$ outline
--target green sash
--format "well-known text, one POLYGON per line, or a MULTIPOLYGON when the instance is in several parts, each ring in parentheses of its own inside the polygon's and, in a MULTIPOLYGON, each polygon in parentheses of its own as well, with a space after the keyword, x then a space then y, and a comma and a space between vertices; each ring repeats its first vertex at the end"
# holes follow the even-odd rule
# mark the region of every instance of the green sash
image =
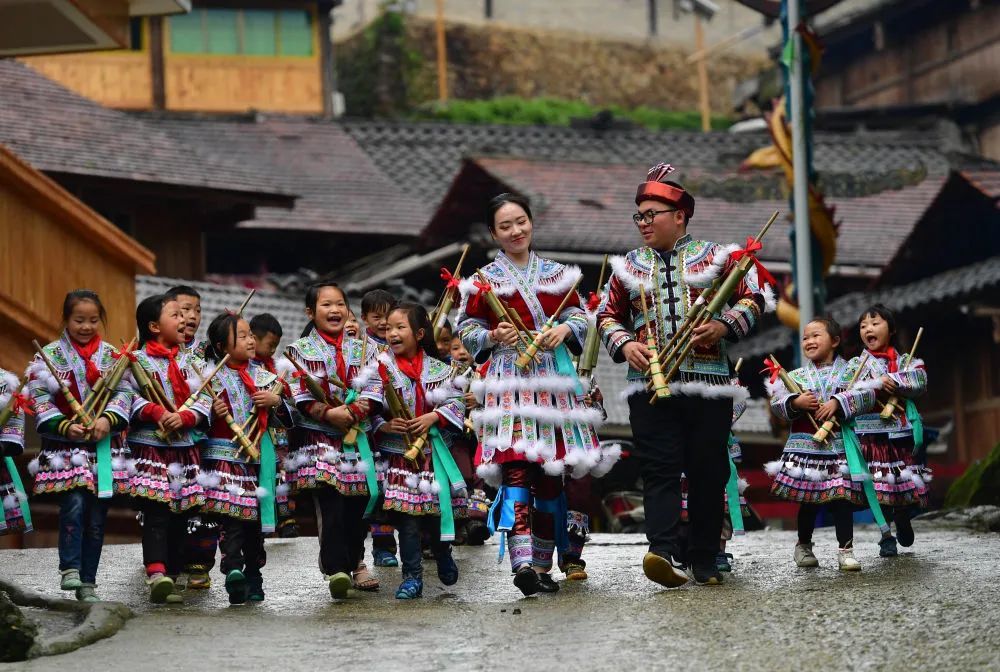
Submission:
POLYGON ((740 497, 737 470, 733 458, 729 456, 730 474, 726 487, 727 499, 730 517, 734 534, 739 535, 745 534, 742 512, 739 499, 740 497))
POLYGON ((259 483, 266 492, 265 496, 259 497, 259 506, 261 526, 264 533, 271 533, 275 531, 276 525, 275 498, 275 490, 277 477, 276 468, 276 457, 275 448, 271 436, 271 431, 267 430, 262 433, 260 445, 260 456, 259 483))
POLYGON ((556 369, 560 375, 572 377, 575 381, 575 394, 578 396, 583 396, 584 392, 579 378, 573 365, 571 356, 568 350, 564 344, 560 344, 553 351, 555 357, 556 369))
POLYGON ((917 410, 915 403, 910 399, 906 399, 905 404, 905 411, 907 419, 912 429, 914 445, 914 451, 919 450, 924 441, 924 429, 921 416, 917 410))
POLYGON ((31 531, 33 528, 27 495, 13 459, 9 456, 4 458, 6 466, 10 474, 11 479, 19 500, 19 504, 24 522, 25 526, 25 531, 31 531))
POLYGON ((437 427, 432 425, 428 433, 431 446, 432 463, 435 480, 440 487, 438 496, 441 513, 440 533, 441 541, 453 541, 455 536, 454 523, 454 514, 451 500, 453 487, 464 485, 464 480, 458 467, 454 460, 437 427))
POLYGON ((890 530, 881 510, 873 483, 872 478, 862 454, 859 441, 855 432, 854 420, 841 422, 842 438, 852 481, 862 483, 866 499, 875 520, 883 534, 887 534, 890 530))
MULTIPOLYGON (((345 453, 358 453, 359 459, 367 464, 365 472, 366 482, 369 493, 369 499, 366 507, 365 518, 370 517, 376 506, 379 494, 379 490, 377 482, 377 476, 374 459, 366 433, 360 430, 356 433, 357 439, 355 444, 343 444, 345 453)), ((358 394, 356 390, 350 389, 347 394, 345 403, 350 404, 356 401, 358 394)))
POLYGON ((98 485, 98 498, 104 499, 113 497, 113 482, 111 448, 111 439, 110 434, 98 442, 96 448, 96 453, 98 485))

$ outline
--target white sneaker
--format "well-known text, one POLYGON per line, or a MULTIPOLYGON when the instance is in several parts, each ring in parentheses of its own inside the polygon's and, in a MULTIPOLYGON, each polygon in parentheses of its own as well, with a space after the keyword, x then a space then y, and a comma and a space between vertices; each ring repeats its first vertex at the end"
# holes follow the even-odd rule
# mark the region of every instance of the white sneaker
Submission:
POLYGON ((805 544, 800 543, 795 545, 794 554, 794 558, 795 564, 799 567, 808 568, 819 567, 819 562, 813 552, 813 543, 805 544))
POLYGON ((862 568, 861 564, 856 560, 853 554, 853 547, 849 548, 843 548, 839 549, 838 560, 840 571, 860 571, 862 568))

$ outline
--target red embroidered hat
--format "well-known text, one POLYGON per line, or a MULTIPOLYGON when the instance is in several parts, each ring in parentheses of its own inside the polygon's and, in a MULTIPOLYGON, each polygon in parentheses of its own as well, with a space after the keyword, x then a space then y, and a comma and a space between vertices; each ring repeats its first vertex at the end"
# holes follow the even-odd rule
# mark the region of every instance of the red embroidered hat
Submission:
POLYGON ((685 213, 689 219, 693 216, 695 203, 693 197, 682 188, 663 183, 665 179, 675 169, 669 164, 660 163, 649 170, 646 181, 638 186, 635 201, 637 205, 645 200, 656 200, 666 204, 674 206, 685 213))

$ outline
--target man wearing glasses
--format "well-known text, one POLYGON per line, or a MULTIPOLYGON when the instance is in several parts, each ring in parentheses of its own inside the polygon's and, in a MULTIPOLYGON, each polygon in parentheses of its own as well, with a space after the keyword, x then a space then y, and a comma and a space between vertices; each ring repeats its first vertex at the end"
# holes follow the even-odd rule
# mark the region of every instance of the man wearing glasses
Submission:
POLYGON ((693 239, 686 231, 694 212, 694 198, 678 184, 666 179, 673 167, 661 164, 651 169, 635 195, 638 212, 632 216, 645 245, 611 261, 613 273, 597 319, 604 343, 615 362, 628 362, 630 421, 644 485, 644 502, 649 550, 642 563, 647 578, 666 587, 678 587, 688 581, 687 568, 699 585, 719 585, 722 579, 715 562, 723 521, 723 494, 729 471, 727 447, 732 417, 733 397, 741 388, 730 384, 731 376, 726 344, 749 336, 767 302, 753 268, 734 293, 728 308, 694 331, 694 346, 670 384, 670 397, 651 403, 647 388, 652 351, 646 344, 649 330, 661 350, 680 327, 700 296, 735 263, 728 257, 738 246, 724 247, 715 243, 693 239), (681 534, 681 473, 687 474, 689 531, 681 534), (644 320, 639 288, 647 297, 649 324, 644 320))

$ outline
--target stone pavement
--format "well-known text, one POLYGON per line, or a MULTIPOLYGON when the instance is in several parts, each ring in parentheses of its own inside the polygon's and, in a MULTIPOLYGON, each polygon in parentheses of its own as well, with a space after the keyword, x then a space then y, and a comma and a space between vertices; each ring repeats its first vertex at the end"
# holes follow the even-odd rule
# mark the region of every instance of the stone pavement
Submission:
MULTIPOLYGON (((874 528, 856 530, 857 556, 865 568, 859 575, 839 573, 832 528, 820 528, 816 535, 819 570, 798 570, 791 561, 794 532, 755 532, 730 544, 736 559, 735 571, 721 588, 688 587, 667 591, 644 580, 639 564, 646 547, 636 535, 595 535, 585 554, 592 578, 585 582, 564 585, 559 594, 522 598, 510 582, 509 568, 496 565, 496 546, 455 549, 462 576, 457 586, 447 589, 436 580, 433 562, 426 563, 425 598, 411 603, 393 600, 399 569, 378 569, 384 588, 377 594, 357 594, 339 604, 331 601, 316 567, 316 538, 269 541, 265 574, 266 603, 229 607, 218 573, 212 590, 193 594, 183 607, 147 605, 137 545, 106 546, 99 579, 101 596, 127 603, 137 614, 119 634, 67 656, 0 666, 0 670, 100 670, 104 672, 155 670, 359 670, 385 672, 400 670, 724 670, 957 670, 1000 669, 1000 536, 916 522, 917 544, 893 560, 878 559, 874 528)), ((30 588, 57 594, 56 550, 0 551, 0 576, 30 588)))

